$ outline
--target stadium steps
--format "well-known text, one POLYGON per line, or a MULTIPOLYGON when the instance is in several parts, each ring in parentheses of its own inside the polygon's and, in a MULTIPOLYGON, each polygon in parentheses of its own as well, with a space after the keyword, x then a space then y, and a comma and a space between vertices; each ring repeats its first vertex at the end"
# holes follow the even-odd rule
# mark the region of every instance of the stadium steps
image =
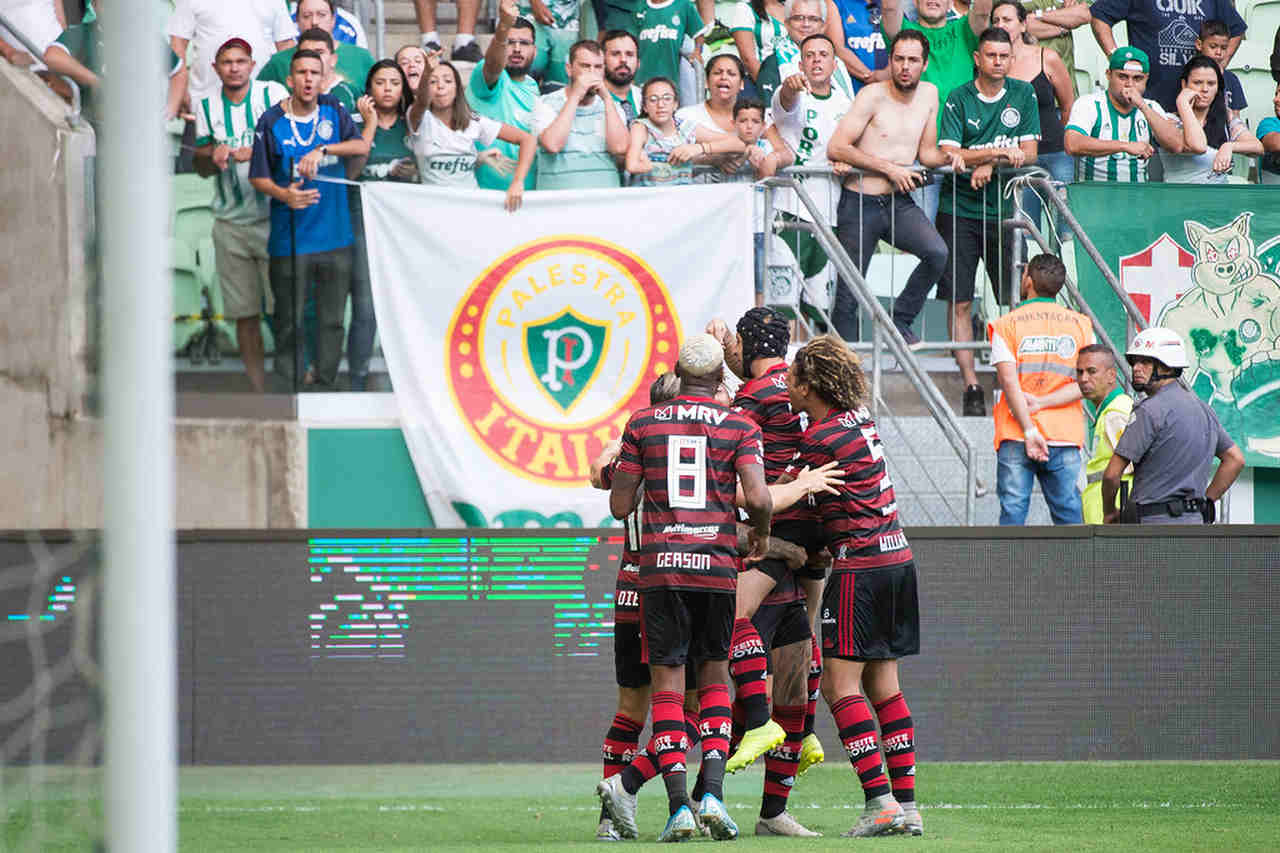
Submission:
MULTIPOLYGON (((929 416, 913 415, 890 418, 882 415, 877 423, 886 454, 901 519, 906 526, 964 525, 964 468, 935 421, 929 416)), ((980 492, 985 488, 985 493, 975 501, 975 520, 978 525, 994 525, 998 523, 1000 511, 996 490, 996 457, 993 445, 994 427, 992 417, 959 418, 961 428, 974 447, 980 492)), ((1052 522, 1037 484, 1034 488, 1027 520, 1027 525, 1047 525, 1052 522)))
MULTIPOLYGON (((389 0, 385 3, 386 27, 386 50, 389 58, 404 45, 419 43, 419 31, 412 0, 389 0)), ((452 46, 453 36, 457 30, 457 8, 455 4, 440 2, 437 7, 437 27, 447 51, 452 46)), ((488 3, 482 6, 478 27, 477 40, 483 50, 487 48, 492 39, 492 28, 488 13, 488 3)), ((459 70, 465 80, 469 78, 471 63, 460 63, 459 70)), ((368 27, 367 31, 372 43, 376 27, 368 27)))

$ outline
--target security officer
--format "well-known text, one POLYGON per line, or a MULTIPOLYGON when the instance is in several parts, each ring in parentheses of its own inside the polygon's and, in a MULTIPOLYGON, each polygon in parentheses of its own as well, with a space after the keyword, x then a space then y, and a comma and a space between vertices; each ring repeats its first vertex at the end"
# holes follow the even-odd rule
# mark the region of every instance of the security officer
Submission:
MULTIPOLYGON (((1082 397, 1091 403, 1096 414, 1091 437, 1087 446, 1089 455, 1084 470, 1086 483, 1082 496, 1083 519, 1085 524, 1103 524, 1102 495, 1102 477, 1112 457, 1118 440, 1128 425, 1133 407, 1133 399, 1118 385, 1115 358, 1107 346, 1095 343, 1081 348, 1077 358, 1076 375, 1082 397)), ((1122 477, 1121 505, 1127 499, 1126 488, 1132 487, 1132 469, 1128 468, 1122 477)))
POLYGON ((1244 456, 1227 434, 1210 408, 1178 381, 1188 362, 1182 337, 1172 329, 1152 327, 1136 335, 1125 356, 1132 367, 1134 389, 1148 394, 1134 409, 1131 422, 1119 440, 1103 477, 1102 500, 1105 522, 1125 521, 1146 524, 1189 524, 1212 523, 1215 518, 1214 504, 1236 479, 1244 465, 1244 456), (1134 466, 1133 493, 1122 518, 1114 508, 1123 470, 1132 460, 1134 466), (1219 458, 1218 470, 1205 488, 1213 455, 1219 458))

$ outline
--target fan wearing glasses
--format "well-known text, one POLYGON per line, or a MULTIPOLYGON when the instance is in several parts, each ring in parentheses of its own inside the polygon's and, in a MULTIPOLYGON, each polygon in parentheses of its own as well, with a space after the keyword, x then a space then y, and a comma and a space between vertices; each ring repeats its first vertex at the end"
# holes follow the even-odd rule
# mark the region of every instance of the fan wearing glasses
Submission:
POLYGON ((742 154, 746 148, 736 135, 716 132, 690 121, 676 117, 677 95, 674 82, 667 77, 656 77, 646 82, 642 90, 644 113, 631 125, 626 167, 632 178, 632 185, 645 187, 685 185, 692 183, 692 169, 694 161, 720 154, 742 154))

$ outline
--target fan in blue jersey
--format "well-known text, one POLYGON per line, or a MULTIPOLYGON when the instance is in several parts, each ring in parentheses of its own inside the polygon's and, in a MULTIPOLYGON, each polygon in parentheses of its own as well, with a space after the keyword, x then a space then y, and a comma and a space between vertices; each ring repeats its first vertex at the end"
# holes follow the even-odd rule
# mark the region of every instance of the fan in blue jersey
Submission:
POLYGON ((300 372, 297 346, 303 301, 309 288, 314 287, 317 303, 316 384, 325 388, 334 386, 342 350, 345 308, 350 288, 353 238, 345 184, 316 181, 317 177, 342 180, 359 175, 370 147, 361 137, 348 112, 331 96, 320 94, 326 71, 322 58, 315 51, 297 50, 291 60, 288 81, 292 95, 263 114, 256 127, 250 173, 251 185, 271 198, 269 250, 271 283, 275 301, 277 355, 274 370, 291 384, 300 372))

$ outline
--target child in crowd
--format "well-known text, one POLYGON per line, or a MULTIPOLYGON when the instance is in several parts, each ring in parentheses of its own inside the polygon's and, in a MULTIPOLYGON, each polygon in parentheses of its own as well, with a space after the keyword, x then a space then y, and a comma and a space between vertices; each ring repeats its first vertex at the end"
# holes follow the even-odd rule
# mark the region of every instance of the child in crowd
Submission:
MULTIPOLYGON (((752 182, 774 176, 779 169, 791 164, 792 155, 784 144, 776 148, 766 137, 765 106, 759 98, 747 97, 738 100, 734 107, 733 118, 737 136, 746 148, 743 154, 726 160, 722 167, 731 182, 752 182)), ((756 301, 758 306, 763 304, 765 265, 764 260, 765 231, 763 215, 763 189, 757 189, 754 195, 755 214, 754 253, 756 301)))
POLYGON ((1226 68, 1230 39, 1229 30, 1225 22, 1218 20, 1205 20, 1195 43, 1197 52, 1215 60, 1223 74, 1225 99, 1229 117, 1233 120, 1239 117, 1240 112, 1248 106, 1242 86, 1237 76, 1226 68))
POLYGON ((676 86, 670 78, 654 77, 642 87, 643 114, 631 126, 631 139, 626 161, 626 170, 633 175, 632 186, 670 186, 692 184, 693 161, 697 158, 720 154, 742 154, 744 145, 736 136, 712 131, 688 121, 675 118, 678 101, 676 86))

